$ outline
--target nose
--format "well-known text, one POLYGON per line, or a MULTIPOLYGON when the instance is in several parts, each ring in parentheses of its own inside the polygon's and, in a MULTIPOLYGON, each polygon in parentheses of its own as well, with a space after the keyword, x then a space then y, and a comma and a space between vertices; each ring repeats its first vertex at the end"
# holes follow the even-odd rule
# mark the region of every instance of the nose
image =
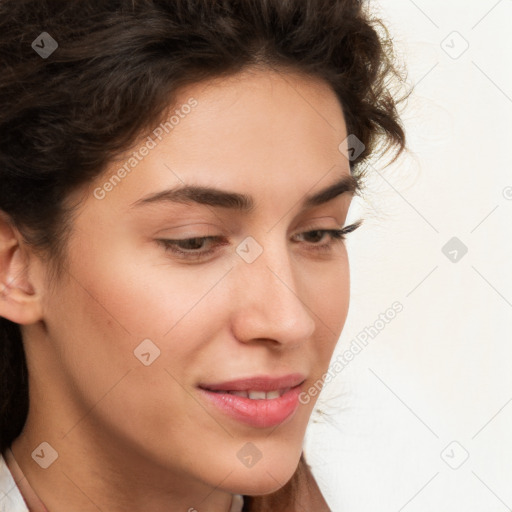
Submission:
MULTIPOLYGON (((312 337, 315 327, 315 315, 305 301, 305 289, 301 287, 300 270, 292 265, 287 247, 271 247, 267 244, 260 256, 253 263, 248 263, 242 259, 238 260, 232 272, 232 278, 235 282, 233 295, 232 324, 233 333, 238 340, 248 343, 265 341, 276 346, 296 348, 312 337)), ((303 281, 311 282, 311 278, 303 281)))

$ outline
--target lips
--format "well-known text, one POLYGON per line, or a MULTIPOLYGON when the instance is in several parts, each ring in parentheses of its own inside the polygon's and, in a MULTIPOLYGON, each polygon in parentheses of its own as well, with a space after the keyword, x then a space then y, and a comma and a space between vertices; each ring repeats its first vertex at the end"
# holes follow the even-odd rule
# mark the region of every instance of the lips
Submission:
POLYGON ((301 386, 306 379, 302 374, 294 374, 281 377, 271 377, 261 376, 234 380, 221 383, 211 383, 199 385, 200 393, 207 404, 214 407, 218 411, 238 421, 257 428, 265 428, 275 426, 293 417, 299 406, 298 397, 301 391, 301 386))
POLYGON ((278 377, 264 376, 258 376, 227 381, 220 383, 206 383, 198 385, 200 388, 211 391, 224 392, 245 391, 243 392, 256 391, 262 392, 285 391, 303 383, 305 379, 305 375, 298 373, 278 377))

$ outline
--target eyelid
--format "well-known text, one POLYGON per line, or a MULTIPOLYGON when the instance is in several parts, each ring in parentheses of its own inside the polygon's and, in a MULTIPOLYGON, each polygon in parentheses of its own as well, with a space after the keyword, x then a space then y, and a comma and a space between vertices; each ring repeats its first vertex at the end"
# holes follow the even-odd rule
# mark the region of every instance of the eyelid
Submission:
MULTIPOLYGON (((361 218, 350 224, 342 223, 341 228, 338 222, 335 227, 328 227, 318 226, 317 222, 312 222, 307 224, 298 231, 298 233, 304 233, 304 232, 321 230, 329 231, 342 230, 347 232, 345 233, 350 233, 359 227, 365 220, 361 218)), ((322 217, 322 219, 328 218, 333 220, 333 217, 322 217)))
POLYGON ((190 228, 190 234, 181 232, 179 234, 179 239, 194 238, 199 238, 213 236, 231 236, 234 234, 228 227, 206 222, 189 222, 177 225, 168 228, 162 229, 155 233, 154 236, 164 236, 176 230, 190 228), (192 231, 196 229, 197 230, 205 231, 205 234, 198 235, 192 231), (219 235, 219 231, 223 233, 219 235))

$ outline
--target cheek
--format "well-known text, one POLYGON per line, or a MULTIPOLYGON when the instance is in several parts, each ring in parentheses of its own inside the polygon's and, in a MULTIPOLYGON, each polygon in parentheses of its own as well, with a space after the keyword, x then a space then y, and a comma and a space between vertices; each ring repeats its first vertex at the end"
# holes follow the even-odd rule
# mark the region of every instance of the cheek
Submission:
POLYGON ((315 340, 313 341, 315 354, 317 362, 316 373, 320 374, 324 373, 328 366, 341 334, 347 318, 350 301, 350 273, 348 260, 345 247, 343 246, 341 255, 336 264, 326 264, 324 268, 315 273, 307 273, 307 305, 317 325, 317 332, 315 340))
POLYGON ((191 417, 195 428, 205 432, 217 426, 184 388, 190 382, 189 369, 205 368, 202 344, 214 335, 209 328, 222 322, 214 309, 224 308, 225 304, 215 304, 215 296, 207 293, 224 273, 221 268, 199 279, 166 266, 136 265, 128 258, 110 259, 99 253, 80 265, 76 264, 70 268, 71 278, 68 285, 59 289, 48 305, 51 314, 48 320, 49 332, 56 351, 58 370, 62 373, 64 387, 70 390, 74 401, 82 411, 77 412, 76 417, 81 418, 87 410, 88 422, 93 422, 114 437, 135 439, 144 431, 144 440, 156 445, 161 442, 162 434, 172 432, 179 438, 187 436, 191 428, 191 417))
POLYGON ((99 237, 91 237, 87 252, 90 256, 85 262, 81 262, 77 256, 73 271, 80 285, 76 292, 85 291, 93 301, 102 307, 103 311, 99 311, 99 316, 108 317, 136 339, 161 338, 165 336, 186 316, 195 314, 195 308, 229 267, 180 265, 166 256, 164 250, 155 243, 148 243, 143 247, 137 247, 128 236, 118 239, 98 241, 99 237))
POLYGON ((109 388, 129 371, 149 370, 144 375, 133 389, 134 400, 147 389, 157 390, 165 379, 171 387, 176 385, 169 373, 162 373, 167 369, 182 382, 180 375, 188 369, 201 366, 202 349, 227 320, 220 313, 229 309, 226 300, 219 301, 218 290, 222 291, 222 278, 230 267, 225 265, 188 267, 168 264, 163 256, 154 257, 155 251, 151 251, 151 257, 133 251, 116 249, 113 242, 107 249, 92 236, 86 259, 80 258, 80 247, 75 249, 69 284, 58 291, 47 308, 50 313, 49 328, 63 359, 62 364, 70 379, 76 382, 82 382, 93 404, 99 394, 109 388))
POLYGON ((335 261, 328 263, 317 263, 315 267, 310 270, 306 269, 303 273, 304 279, 304 295, 307 300, 307 304, 319 328, 323 328, 332 333, 335 338, 340 334, 347 317, 350 299, 350 272, 348 258, 345 246, 342 246, 335 261))

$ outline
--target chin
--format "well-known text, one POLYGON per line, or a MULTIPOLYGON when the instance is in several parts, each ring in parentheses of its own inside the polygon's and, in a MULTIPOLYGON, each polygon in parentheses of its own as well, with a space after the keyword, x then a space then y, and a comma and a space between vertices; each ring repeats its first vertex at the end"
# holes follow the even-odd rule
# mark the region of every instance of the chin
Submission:
POLYGON ((225 481, 223 486, 229 487, 229 491, 233 493, 255 496, 270 494, 280 489, 291 479, 297 468, 300 457, 300 450, 297 457, 295 453, 284 456, 278 452, 273 456, 269 456, 267 460, 261 459, 253 466, 249 468, 239 468, 232 472, 229 478, 225 481))

